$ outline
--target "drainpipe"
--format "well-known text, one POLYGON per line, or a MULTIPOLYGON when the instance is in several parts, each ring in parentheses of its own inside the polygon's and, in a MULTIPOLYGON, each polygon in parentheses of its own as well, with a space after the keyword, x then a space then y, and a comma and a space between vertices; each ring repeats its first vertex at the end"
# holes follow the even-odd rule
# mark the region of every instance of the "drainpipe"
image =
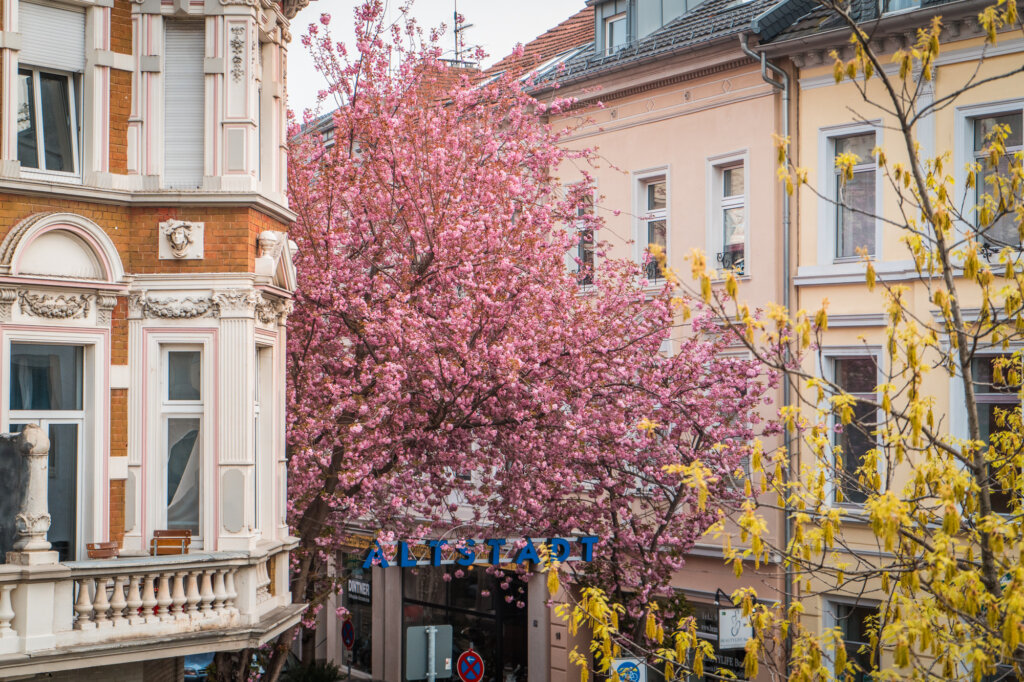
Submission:
MULTIPOLYGON (((747 33, 741 33, 739 37, 741 49, 745 54, 760 63, 763 80, 782 93, 782 112, 781 135, 787 139, 790 134, 790 102, 791 92, 789 75, 781 68, 767 61, 766 56, 763 52, 759 54, 749 48, 747 33), (778 80, 768 74, 769 70, 778 76, 778 80)), ((789 312, 791 305, 790 289, 791 285, 790 241, 791 222, 790 197, 788 192, 783 191, 782 201, 783 243, 782 279, 783 289, 783 304, 789 312)), ((787 566, 785 570, 784 585, 784 608, 787 618, 793 598, 793 577, 791 569, 787 566)), ((786 481, 788 484, 790 474, 794 471, 793 462, 794 449, 790 433, 787 428, 784 432, 784 445, 788 464, 786 481)), ((789 505, 787 494, 784 512, 783 536, 783 545, 787 550, 791 537, 791 520, 792 510, 789 505)), ((787 377, 783 384, 783 405, 789 406, 791 402, 790 385, 787 377)), ((789 649, 787 645, 786 666, 789 671, 789 649)))

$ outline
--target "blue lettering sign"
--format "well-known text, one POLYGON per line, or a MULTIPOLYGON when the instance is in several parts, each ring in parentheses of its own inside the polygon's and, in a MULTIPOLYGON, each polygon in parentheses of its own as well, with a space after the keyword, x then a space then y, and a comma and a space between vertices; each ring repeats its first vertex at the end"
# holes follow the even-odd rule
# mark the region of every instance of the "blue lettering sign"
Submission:
POLYGON ((549 542, 551 553, 551 559, 554 561, 563 562, 569 557, 570 551, 570 546, 568 542, 561 538, 550 538, 549 542))
POLYGON ((540 563, 540 558, 535 546, 529 538, 526 538, 526 545, 517 552, 514 560, 518 565, 529 561, 536 563, 540 563))
POLYGON ((375 542, 375 546, 371 551, 364 562, 363 569, 368 569, 375 565, 375 560, 379 561, 379 565, 383 568, 387 568, 389 565, 379 542, 375 542))
POLYGON ((491 547, 490 564, 496 566, 500 565, 500 559, 501 547, 506 544, 506 541, 502 539, 487 539, 484 543, 491 547))
POLYGON ((466 548, 457 548, 461 558, 456 559, 455 563, 461 566, 469 566, 475 563, 476 555, 475 551, 468 550, 477 544, 474 539, 470 539, 466 541, 466 548))

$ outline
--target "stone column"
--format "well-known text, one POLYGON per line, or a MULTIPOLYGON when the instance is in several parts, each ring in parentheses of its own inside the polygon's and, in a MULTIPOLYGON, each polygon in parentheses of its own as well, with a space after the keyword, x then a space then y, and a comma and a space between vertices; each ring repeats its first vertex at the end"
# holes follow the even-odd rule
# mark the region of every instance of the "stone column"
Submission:
POLYGON ((17 533, 13 552, 7 553, 7 563, 22 565, 58 564, 58 553, 50 550, 51 544, 45 539, 51 520, 48 510, 48 461, 49 441, 47 436, 37 424, 27 424, 18 436, 15 446, 16 451, 24 458, 24 467, 28 474, 20 510, 16 517, 17 533))

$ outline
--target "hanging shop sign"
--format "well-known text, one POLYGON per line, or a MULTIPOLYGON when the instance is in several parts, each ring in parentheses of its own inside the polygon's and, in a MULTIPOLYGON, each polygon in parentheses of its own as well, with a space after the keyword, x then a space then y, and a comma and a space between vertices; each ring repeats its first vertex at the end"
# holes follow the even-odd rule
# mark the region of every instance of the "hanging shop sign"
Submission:
POLYGON ((398 542, 394 557, 389 561, 384 549, 378 541, 373 544, 363 563, 364 570, 376 565, 386 568, 392 565, 403 567, 450 564, 468 566, 479 563, 488 563, 494 566, 509 564, 541 563, 541 555, 537 545, 547 546, 552 560, 560 562, 573 561, 592 562, 594 546, 599 542, 598 536, 584 536, 572 539, 561 538, 509 540, 505 539, 465 540, 430 540, 412 545, 412 547, 426 548, 429 557, 421 559, 413 555, 408 542, 398 542))

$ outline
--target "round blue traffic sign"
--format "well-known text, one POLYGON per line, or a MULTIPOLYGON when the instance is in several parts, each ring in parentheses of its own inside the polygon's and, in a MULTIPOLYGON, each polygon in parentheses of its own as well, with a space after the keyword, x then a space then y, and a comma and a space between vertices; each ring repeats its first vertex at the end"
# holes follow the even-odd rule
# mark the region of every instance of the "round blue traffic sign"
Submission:
POLYGON ((463 682, 479 682, 483 679, 484 671, 484 662, 478 653, 471 649, 462 653, 457 660, 456 670, 460 678, 463 682))
POLYGON ((341 633, 343 643, 346 649, 351 650, 355 641, 355 634, 354 627, 350 619, 343 622, 341 633))
POLYGON ((621 682, 638 682, 641 678, 641 672, 637 664, 630 661, 621 663, 616 671, 621 682))

